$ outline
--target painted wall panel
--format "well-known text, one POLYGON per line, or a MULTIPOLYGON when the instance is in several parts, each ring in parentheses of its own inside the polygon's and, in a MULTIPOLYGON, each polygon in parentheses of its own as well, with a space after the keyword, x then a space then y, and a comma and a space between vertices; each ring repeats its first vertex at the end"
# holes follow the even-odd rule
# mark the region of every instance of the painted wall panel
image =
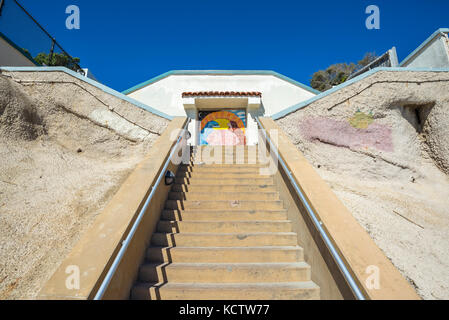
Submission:
POLYGON ((186 115, 183 104, 182 97, 182 92, 215 91, 255 91, 262 92, 262 106, 261 115, 270 116, 286 108, 315 96, 315 94, 298 86, 274 76, 270 75, 171 75, 147 86, 130 93, 128 96, 141 102, 149 105, 165 113, 175 116, 182 116, 186 115))

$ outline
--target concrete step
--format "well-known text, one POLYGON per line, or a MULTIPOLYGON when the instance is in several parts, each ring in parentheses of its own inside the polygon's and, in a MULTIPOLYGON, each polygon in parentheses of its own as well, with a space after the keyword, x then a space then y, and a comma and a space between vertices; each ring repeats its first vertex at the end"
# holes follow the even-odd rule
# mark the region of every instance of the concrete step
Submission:
POLYGON ((243 210, 279 210, 283 209, 283 202, 279 200, 271 200, 267 201, 255 200, 199 200, 195 201, 185 200, 167 200, 165 205, 165 209, 177 209, 181 210, 194 209, 203 209, 226 210, 243 210))
POLYGON ((190 154, 195 155, 203 155, 221 153, 242 153, 249 154, 261 152, 266 152, 265 147, 264 149, 254 148, 242 148, 238 146, 233 146, 235 147, 229 146, 207 146, 204 148, 198 148, 193 152, 190 154))
POLYGON ((203 178, 210 179, 222 179, 225 175, 226 179, 248 179, 267 178, 272 176, 270 175, 263 175, 259 173, 247 173, 243 172, 241 173, 233 172, 229 172, 225 174, 224 173, 208 172, 179 172, 176 174, 176 178, 182 178, 203 179, 203 178))
POLYGON ((191 154, 192 156, 203 157, 212 156, 220 154, 229 154, 250 155, 254 155, 259 153, 260 152, 266 152, 266 150, 251 149, 231 148, 205 148, 192 153, 191 154))
POLYGON ((175 184, 172 188, 173 192, 209 192, 213 193, 220 192, 254 192, 263 193, 276 192, 277 190, 274 185, 252 185, 254 184, 246 185, 212 185, 214 184, 208 185, 191 185, 175 184))
POLYGON ((258 174, 261 168, 264 168, 268 166, 261 167, 263 166, 245 166, 237 164, 229 167, 224 167, 206 166, 208 165, 202 166, 195 166, 179 167, 178 172, 209 173, 207 172, 216 173, 226 173, 224 174, 231 173, 249 173, 258 174))
POLYGON ((256 150, 260 147, 257 145, 223 145, 219 146, 203 145, 199 145, 197 146, 193 146, 193 150, 201 150, 213 148, 215 149, 219 148, 224 149, 230 149, 228 148, 235 149, 256 149, 256 150))
POLYGON ((205 148, 197 149, 193 152, 190 153, 193 155, 205 155, 221 153, 241 153, 250 154, 262 152, 261 153, 267 152, 266 148, 261 149, 257 148, 242 148, 236 147, 232 148, 232 146, 225 146, 220 148, 219 146, 208 146, 205 148))
POLYGON ((222 167, 245 166, 254 166, 265 167, 270 163, 265 159, 256 159, 252 158, 248 160, 249 159, 234 159, 233 157, 232 161, 224 161, 223 159, 218 161, 209 160, 207 161, 199 159, 194 159, 190 160, 190 162, 183 164, 185 165, 196 166, 207 166, 222 167))
POLYGON ((286 210, 235 210, 231 211, 221 210, 187 210, 183 211, 173 210, 164 210, 162 213, 161 218, 165 220, 190 221, 246 221, 255 220, 260 221, 265 220, 269 221, 278 220, 287 220, 287 215, 286 210))
MULTIPOLYGON (((244 151, 251 150, 259 150, 259 146, 257 145, 199 145, 197 146, 193 146, 193 153, 205 152, 207 150, 246 150, 244 151)), ((262 148, 266 147, 262 146, 262 148)))
POLYGON ((186 283, 253 283, 276 282, 289 282, 310 281, 311 274, 310 267, 306 262, 297 262, 295 263, 161 263, 147 263, 141 266, 139 273, 139 280, 143 282, 163 282, 186 283))
POLYGON ((195 163, 191 162, 188 164, 183 164, 181 168, 186 167, 190 167, 194 169, 222 169, 224 170, 235 169, 239 170, 260 168, 263 167, 267 167, 267 164, 260 163, 254 164, 250 164, 246 163, 242 164, 207 164, 195 163))
POLYGON ((158 222, 157 230, 158 232, 179 233, 187 233, 191 232, 202 233, 234 233, 257 232, 291 232, 292 230, 291 222, 287 220, 281 221, 202 221, 162 221, 164 220, 158 222))
POLYGON ((255 263, 274 262, 299 262, 304 260, 303 248, 296 246, 282 246, 272 247, 269 246, 265 247, 150 247, 145 254, 148 261, 157 262, 193 262, 200 263, 204 262, 215 263, 241 263, 250 262, 255 263))
POLYGON ((266 159, 267 157, 263 155, 261 155, 257 153, 234 153, 228 152, 230 153, 221 152, 223 153, 209 154, 211 155, 204 153, 201 155, 197 154, 191 157, 191 159, 196 160, 201 160, 205 162, 207 162, 211 160, 223 158, 222 159, 228 158, 229 159, 233 158, 236 159, 252 159, 250 158, 257 159, 266 159))
POLYGON ((202 284, 188 283, 139 283, 132 288, 131 298, 137 300, 240 300, 311 300, 320 298, 320 291, 318 286, 310 280, 306 282, 272 283, 255 283, 233 284, 200 283, 202 284))
POLYGON ((267 233, 260 232, 256 233, 183 233, 157 233, 152 234, 152 246, 173 246, 196 247, 241 247, 264 246, 297 246, 297 237, 296 233, 289 232, 267 233))
POLYGON ((189 200, 193 201, 202 200, 208 200, 212 199, 216 201, 225 200, 260 200, 264 201, 273 200, 279 200, 279 194, 276 192, 265 192, 261 193, 257 192, 193 192, 191 191, 186 193, 182 192, 170 192, 168 198, 170 200, 189 200))
POLYGON ((243 152, 239 150, 238 151, 234 150, 226 150, 228 151, 222 150, 216 150, 218 151, 214 151, 208 152, 208 151, 192 153, 190 154, 190 158, 210 158, 222 156, 247 157, 252 157, 259 156, 263 157, 264 155, 263 153, 259 154, 259 151, 243 151, 243 152))
POLYGON ((243 153, 222 153, 220 154, 216 153, 218 154, 214 154, 208 155, 209 154, 198 155, 198 154, 191 157, 192 160, 197 162, 198 161, 207 162, 205 163, 210 163, 215 160, 220 159, 224 160, 225 159, 243 159, 248 160, 246 159, 265 160, 269 158, 269 157, 255 153, 249 153, 251 154, 246 153, 242 154, 243 153))
POLYGON ((211 158, 195 158, 191 160, 191 163, 195 164, 214 165, 212 164, 221 165, 232 165, 255 164, 264 164, 266 167, 269 163, 266 158, 252 157, 237 157, 230 155, 232 156, 226 156, 211 158))
POLYGON ((227 178, 224 174, 221 178, 205 177, 200 179, 188 178, 176 178, 175 181, 176 184, 199 185, 240 185, 238 184, 245 185, 251 184, 258 185, 273 185, 274 183, 272 176, 261 176, 253 179, 245 178, 227 178))

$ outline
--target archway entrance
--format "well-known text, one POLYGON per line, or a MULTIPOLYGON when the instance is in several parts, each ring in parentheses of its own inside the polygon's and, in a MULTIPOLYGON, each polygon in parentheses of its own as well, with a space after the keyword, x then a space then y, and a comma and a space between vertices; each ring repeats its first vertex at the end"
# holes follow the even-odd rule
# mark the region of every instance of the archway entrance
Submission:
POLYGON ((259 92, 246 92, 226 91, 222 92, 214 91, 203 91, 199 92, 184 92, 182 95, 183 101, 183 105, 187 115, 194 120, 189 126, 189 130, 192 134, 191 145, 207 145, 238 146, 257 145, 258 141, 258 131, 254 116, 262 114, 261 109, 261 98, 262 94, 259 92))

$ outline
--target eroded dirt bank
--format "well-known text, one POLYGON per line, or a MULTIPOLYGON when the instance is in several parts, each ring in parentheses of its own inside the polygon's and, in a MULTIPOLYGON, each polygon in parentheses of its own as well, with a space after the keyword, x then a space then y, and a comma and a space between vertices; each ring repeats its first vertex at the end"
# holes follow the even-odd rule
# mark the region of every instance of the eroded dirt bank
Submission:
POLYGON ((279 126, 288 133, 295 144, 303 153, 386 255, 417 290, 423 299, 449 299, 449 88, 449 72, 378 72, 365 79, 338 91, 278 120, 279 126))
MULTIPOLYGON (((65 74, 46 74, 43 82, 18 84, 10 75, 0 75, 0 299, 33 299, 93 220, 102 210, 129 174, 147 153, 152 144, 167 125, 167 120, 107 94, 87 85, 76 79, 64 79, 65 74), (75 83, 46 83, 50 80, 70 81, 75 83)), ((35 81, 35 76, 31 73, 27 76, 35 81)), ((26 79, 27 75, 21 75, 22 79, 26 79)))

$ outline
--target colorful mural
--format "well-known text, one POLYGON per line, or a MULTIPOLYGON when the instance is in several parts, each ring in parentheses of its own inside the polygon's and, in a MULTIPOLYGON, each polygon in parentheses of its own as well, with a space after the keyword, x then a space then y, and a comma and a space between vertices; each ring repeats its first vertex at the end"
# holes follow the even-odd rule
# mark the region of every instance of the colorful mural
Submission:
POLYGON ((246 145, 245 129, 246 127, 246 110, 222 110, 220 111, 203 111, 199 112, 199 119, 201 122, 200 133, 200 145, 246 145))

